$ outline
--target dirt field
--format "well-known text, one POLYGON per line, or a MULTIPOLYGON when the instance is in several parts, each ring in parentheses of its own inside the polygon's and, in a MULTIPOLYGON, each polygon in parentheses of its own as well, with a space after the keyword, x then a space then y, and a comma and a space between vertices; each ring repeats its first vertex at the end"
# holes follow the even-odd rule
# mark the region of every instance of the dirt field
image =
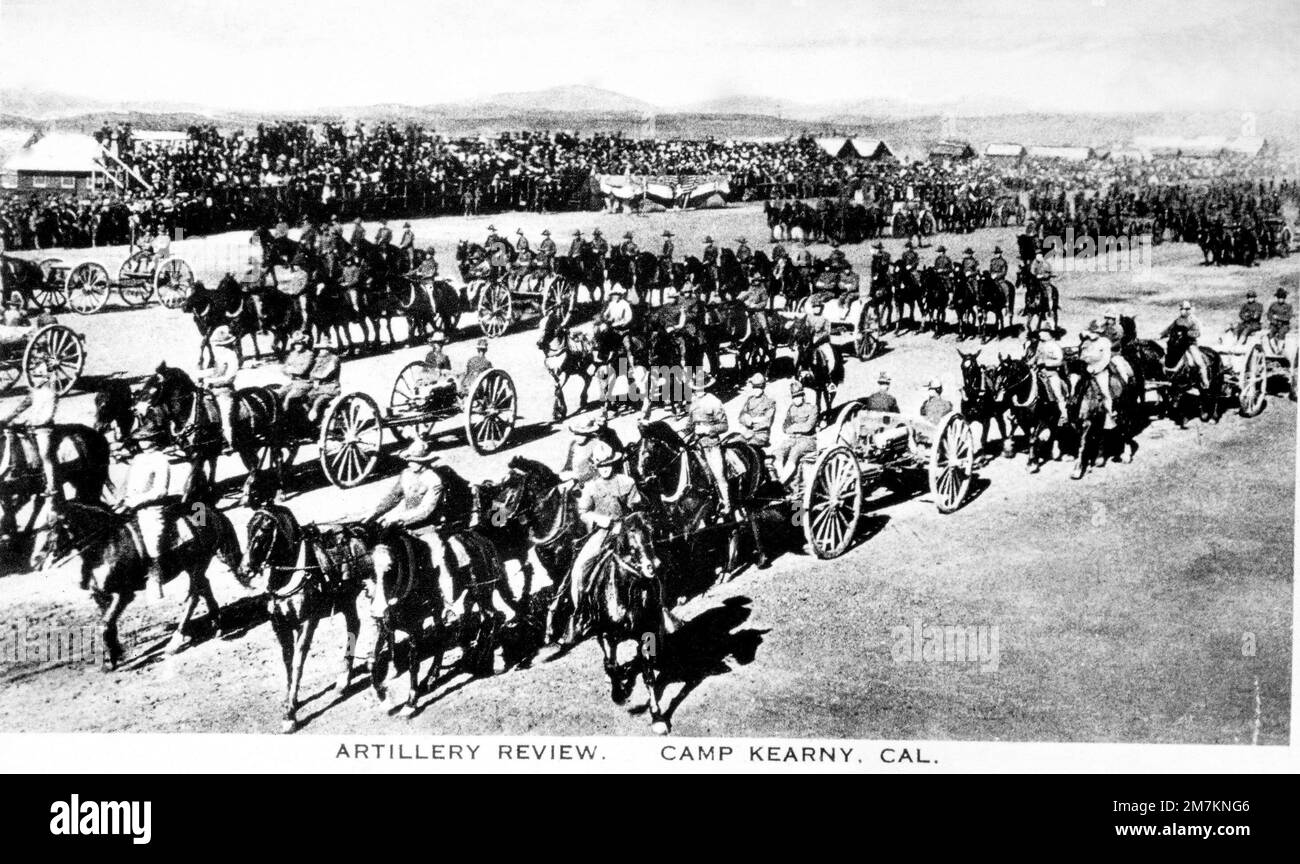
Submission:
MULTIPOLYGON (((703 735, 1280 744, 1289 741, 1296 405, 1278 393, 1257 419, 1228 413, 1220 423, 1180 429, 1158 420, 1143 434, 1137 460, 1070 481, 1068 462, 1029 476, 1022 460, 995 460, 981 470, 973 499, 953 516, 938 516, 928 495, 884 502, 865 520, 861 542, 840 559, 825 563, 790 549, 768 571, 750 571, 684 606, 665 695, 676 735, 703 735), (989 653, 982 662, 933 662, 909 657, 914 627, 978 627, 989 653)), ((139 601, 127 610, 122 627, 140 636, 125 670, 106 675, 81 662, 19 663, 0 658, 0 731, 185 731, 272 732, 278 729, 283 672, 262 605, 215 564, 215 590, 242 626, 227 640, 205 640, 166 660, 158 650, 184 590, 180 579, 162 604, 139 601)), ((344 695, 328 690, 345 634, 337 618, 319 629, 303 685, 305 732, 412 732, 460 734, 646 734, 643 694, 634 694, 631 712, 610 703, 597 647, 589 642, 551 662, 548 648, 531 668, 473 681, 460 674, 443 680, 410 722, 386 716, 357 675, 344 695)), ((1154 265, 1126 272, 1068 273, 1060 279, 1066 341, 1107 305, 1137 316, 1142 336, 1155 336, 1189 297, 1213 339, 1232 321, 1248 286, 1266 300, 1284 277, 1295 280, 1300 260, 1272 261, 1250 270, 1201 267, 1195 248, 1165 245, 1154 250, 1154 265)), ((522 226, 535 244, 547 226, 561 245, 573 227, 599 227, 612 239, 631 229, 646 249, 670 226, 680 253, 697 254, 705 232, 728 246, 741 234, 761 249, 768 234, 759 208, 632 216, 519 214, 416 222, 418 241, 436 244, 445 273, 457 238, 482 239, 490 221, 507 236, 522 226)), ((522 417, 515 446, 487 458, 472 454, 453 423, 439 445, 447 459, 471 480, 499 477, 515 452, 557 463, 567 442, 549 424, 552 392, 530 329, 494 341, 490 355, 519 385, 522 417)), ((64 319, 88 335, 88 383, 107 373, 144 374, 161 359, 191 367, 198 339, 184 314, 152 308, 64 319)), ((0 577, 0 648, 52 631, 93 630, 92 606, 75 589, 73 571, 65 569, 0 577)), ((886 352, 866 365, 851 359, 842 399, 870 392, 879 371, 889 371, 904 412, 918 411, 927 378, 939 376, 951 395, 959 388, 957 342, 927 336, 888 337, 886 352)), ((310 464, 299 473, 290 506, 303 519, 326 520, 362 513, 394 481, 390 475, 345 493, 329 488, 310 464)), ((405 349, 345 365, 343 390, 364 389, 385 403, 393 375, 423 349, 405 349)), ((246 235, 229 235, 173 245, 208 280, 246 257, 246 235)), ((954 253, 970 243, 984 262, 994 244, 1014 250, 1012 229, 938 238, 954 253)), ((66 399, 61 419, 88 419, 90 396, 66 399)), ((449 351, 458 366, 468 357, 476 331, 472 328, 449 351)), ((115 270, 123 250, 67 255, 69 259, 101 257, 115 270)), ((859 272, 866 272, 867 246, 845 248, 859 272)), ((984 358, 1020 348, 1010 340, 984 346, 984 358)), ((275 378, 270 367, 248 372, 249 384, 275 378)), ((785 387, 772 387, 782 417, 785 387)), ((634 426, 626 417, 616 425, 627 438, 634 426)))

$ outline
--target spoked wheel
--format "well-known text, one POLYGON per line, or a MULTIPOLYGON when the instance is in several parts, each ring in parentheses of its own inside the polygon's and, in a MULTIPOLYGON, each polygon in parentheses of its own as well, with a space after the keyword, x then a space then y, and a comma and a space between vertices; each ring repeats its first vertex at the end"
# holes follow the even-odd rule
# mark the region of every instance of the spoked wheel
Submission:
POLYGON ((835 446, 821 454, 811 469, 811 474, 804 486, 802 518, 804 534, 810 548, 817 557, 825 559, 839 557, 853 541, 861 514, 863 497, 862 478, 855 454, 847 447, 835 446))
POLYGON ((573 308, 576 298, 576 290, 573 284, 560 275, 553 278, 544 291, 541 311, 543 320, 548 317, 552 311, 559 309, 562 317, 568 314, 573 308))
POLYGON ((319 459, 324 475, 333 485, 343 488, 351 488, 363 482, 373 471, 379 460, 383 436, 383 425, 378 406, 368 395, 361 393, 348 393, 336 399, 328 408, 321 430, 319 459))
POLYGON ((126 304, 133 307, 139 307, 145 305, 152 298, 154 291, 151 281, 142 281, 138 279, 129 279, 118 284, 118 292, 126 304))
POLYGON ((99 311, 107 303, 111 289, 108 271, 104 266, 95 262, 83 262, 69 271, 65 285, 71 308, 79 314, 89 314, 99 311))
POLYGON ((0 393, 10 389, 22 377, 22 373, 21 369, 17 363, 0 360, 0 393))
POLYGON ((1240 378, 1239 409, 1242 416, 1249 417, 1259 416, 1266 404, 1267 388, 1267 361, 1262 346, 1256 342, 1249 350, 1244 361, 1240 378))
POLYGON ((32 289, 32 299, 44 310, 59 310, 67 306, 68 294, 66 286, 60 277, 58 270, 64 265, 60 258, 46 258, 40 260, 38 265, 43 276, 41 284, 32 289))
POLYGON ((423 361, 415 361, 403 367, 395 380, 389 400, 389 416, 401 421, 393 424, 392 428, 396 435, 405 440, 426 440, 432 436, 435 424, 434 420, 406 420, 401 418, 409 416, 418 416, 427 412, 426 397, 421 391, 421 383, 432 376, 433 372, 423 361))
POLYGON ((512 379, 503 370, 493 369, 483 373, 470 385, 466 406, 465 421, 466 439, 479 454, 495 452, 507 443, 517 418, 517 395, 512 379))
POLYGON ((963 504, 968 493, 973 475, 974 451, 973 437, 968 423, 960 413, 951 412, 940 420, 931 448, 929 470, 929 482, 939 512, 945 514, 953 512, 963 504))
POLYGON ((860 332, 856 344, 856 352, 859 360, 864 362, 869 360, 876 356, 880 349, 880 341, 874 334, 867 332, 860 332))
POLYGON ((171 258, 158 265, 154 278, 154 288, 162 304, 169 309, 180 308, 189 296, 194 282, 194 275, 191 267, 183 259, 171 258))
POLYGON ((492 282, 484 286, 480 294, 477 306, 478 319, 483 334, 490 338, 496 338, 504 334, 512 323, 513 313, 511 292, 504 282, 492 282))
POLYGON ((62 395, 70 390, 83 370, 85 362, 85 352, 81 337, 66 326, 53 324, 40 329, 30 339, 24 352, 22 366, 29 388, 43 387, 52 384, 58 394, 62 395))

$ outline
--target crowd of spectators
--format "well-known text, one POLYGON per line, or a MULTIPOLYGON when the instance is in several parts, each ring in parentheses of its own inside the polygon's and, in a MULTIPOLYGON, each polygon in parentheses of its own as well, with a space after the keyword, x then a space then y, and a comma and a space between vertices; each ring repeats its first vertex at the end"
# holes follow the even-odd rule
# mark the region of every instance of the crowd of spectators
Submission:
MULTIPOLYGON (((141 230, 197 234, 297 220, 303 216, 422 216, 514 210, 549 211, 597 208, 596 175, 721 175, 729 178, 733 200, 858 196, 877 205, 918 199, 937 207, 957 197, 1028 200, 1029 210, 1063 209, 1068 195, 1113 196, 1120 190, 1132 200, 1159 198, 1157 190, 1277 178, 1284 167, 1269 159, 1166 159, 1149 162, 1094 160, 1082 163, 980 159, 934 162, 840 161, 807 136, 766 142, 637 138, 617 134, 511 133, 479 138, 447 138, 417 124, 276 122, 224 133, 213 126, 191 126, 182 138, 162 139, 134 133, 128 125, 103 128, 94 137, 152 189, 137 183, 89 195, 39 196, 11 194, 0 200, 0 227, 12 249, 125 243, 141 230)), ((1294 186, 1283 185, 1281 194, 1294 196, 1294 186)))

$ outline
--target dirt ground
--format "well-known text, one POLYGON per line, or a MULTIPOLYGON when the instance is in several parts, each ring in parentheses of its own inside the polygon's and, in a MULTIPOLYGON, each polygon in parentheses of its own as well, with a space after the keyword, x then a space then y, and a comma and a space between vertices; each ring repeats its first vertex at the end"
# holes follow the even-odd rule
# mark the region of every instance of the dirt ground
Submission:
MULTIPOLYGON (((855 546, 841 558, 823 562, 790 548, 766 571, 751 571, 690 601, 679 613, 688 623, 671 641, 665 699, 676 735, 1280 744, 1289 741, 1296 407, 1279 391, 1257 419, 1230 412, 1219 422, 1180 429, 1158 419, 1142 435, 1137 460, 1070 481, 1068 461, 1028 475, 1023 460, 995 459, 980 470, 971 501, 954 515, 939 516, 928 493, 876 500, 855 546), (977 628, 988 651, 983 662, 932 662, 910 650, 929 626, 977 628)), ((237 626, 225 640, 208 639, 200 621, 195 645, 170 658, 159 651, 184 593, 184 578, 170 586, 164 603, 135 602, 123 617, 123 629, 134 637, 125 669, 107 675, 80 661, 38 662, 45 633, 94 634, 93 607, 76 589, 73 568, 0 577, 0 684, 0 731, 277 731, 284 675, 262 602, 214 564, 214 589, 237 626)), ((306 733, 646 734, 645 693, 636 691, 628 709, 611 704, 597 646, 589 642, 560 657, 545 649, 531 667, 477 680, 448 672, 410 721, 387 716, 357 674, 343 695, 329 689, 345 636, 340 618, 319 629, 303 684, 306 733)), ((1269 261, 1254 269, 1201 267, 1193 247, 1163 245, 1130 271, 1066 273, 1060 280, 1066 340, 1109 305, 1137 317, 1141 335, 1156 336, 1188 297, 1213 340, 1232 320, 1249 286, 1266 299, 1283 279, 1295 280, 1300 260, 1269 261)), ((516 214, 414 222, 419 243, 436 245, 444 272, 452 272, 455 240, 482 239, 490 222, 508 236, 521 226, 535 243, 549 226, 562 248, 571 229, 599 226, 612 239, 631 229, 644 249, 653 247, 666 226, 676 232, 678 254, 697 254, 705 232, 727 246, 742 234, 757 249, 768 239, 760 208, 746 207, 644 216, 516 214)), ((567 440, 550 424, 551 388, 527 321, 491 347, 490 357, 517 381, 522 416, 512 447, 486 458, 472 454, 455 423, 438 445, 444 457, 471 480, 499 477, 516 452, 557 464, 567 440)), ((111 307, 93 317, 62 316, 88 337, 87 386, 106 374, 143 375, 161 360, 192 367, 198 338, 185 315, 156 308, 130 312, 111 307)), ((888 338, 885 353, 865 365, 850 359, 841 399, 869 393, 879 371, 890 371, 903 412, 918 411, 928 377, 940 377, 952 399, 959 386, 957 342, 912 335, 888 338)), ((302 519, 322 521, 363 513, 393 483, 392 471, 352 491, 333 490, 309 463, 297 473, 289 505, 302 519)), ((366 390, 384 403, 396 371, 424 350, 408 348, 346 363, 343 390, 366 390)), ((247 236, 227 235, 173 244, 206 280, 239 266, 247 236)), ((939 237, 953 255, 969 243, 984 262, 995 243, 1014 251, 1014 229, 939 237)), ((65 399, 60 419, 89 419, 90 395, 65 399)), ((469 356, 476 330, 466 316, 467 333, 449 351, 458 367, 469 356)), ((114 269, 124 250, 78 250, 67 258, 99 257, 114 269)), ((1011 338, 983 346, 986 362, 1020 346, 1011 338)), ((845 248, 856 269, 865 273, 869 247, 845 248)), ((246 373, 248 384, 273 380, 278 373, 270 365, 246 373)), ((785 386, 775 385, 779 418, 785 409, 785 386)), ((626 439, 635 427, 624 417, 615 424, 626 439)), ((241 532, 247 513, 231 512, 241 532)))

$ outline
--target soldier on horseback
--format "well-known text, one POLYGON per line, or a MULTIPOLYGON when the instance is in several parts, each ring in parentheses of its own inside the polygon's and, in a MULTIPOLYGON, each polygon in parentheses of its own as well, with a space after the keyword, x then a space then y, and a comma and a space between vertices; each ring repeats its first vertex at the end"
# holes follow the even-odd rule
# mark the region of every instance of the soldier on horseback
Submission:
POLYGON ((551 236, 550 229, 545 229, 541 232, 543 239, 539 242, 537 264, 542 271, 550 275, 554 270, 554 261, 557 254, 557 247, 551 236))
POLYGON ((409 221, 403 223, 403 229, 397 246, 400 258, 405 262, 405 266, 408 271, 414 269, 415 265, 415 258, 416 250, 414 234, 409 221))
POLYGON ((704 245, 701 254, 701 261, 706 268, 716 268, 718 265, 718 251, 714 239, 710 236, 706 235, 704 239, 704 245))
MULTIPOLYGON (((134 513, 148 563, 147 583, 152 587, 154 596, 160 600, 163 596, 163 576, 160 557, 170 548, 174 525, 166 512, 168 494, 172 484, 170 459, 159 447, 159 442, 166 432, 151 425, 138 428, 132 437, 140 449, 131 459, 123 486, 123 494, 115 509, 121 513, 134 513)), ((87 574, 83 570, 83 580, 87 574)))
MULTIPOLYGON (((603 261, 608 258, 610 247, 608 241, 604 238, 600 229, 598 228, 592 230, 592 238, 591 243, 593 252, 603 261)), ((581 236, 581 232, 578 232, 578 236, 581 236)))
POLYGON ((585 242, 583 238, 583 232, 579 229, 575 229, 572 233, 572 238, 568 252, 568 257, 576 260, 580 260, 585 242))
POLYGON ((618 336, 628 359, 629 364, 633 362, 633 347, 631 341, 631 329, 634 322, 634 309, 626 299, 627 291, 622 285, 614 285, 609 292, 610 298, 601 316, 618 336))
POLYGON ((724 405, 710 390, 716 383, 716 378, 698 369, 691 383, 693 396, 690 408, 690 420, 695 442, 699 446, 716 485, 721 507, 719 518, 730 515, 732 508, 721 449, 721 438, 728 431, 729 425, 724 405))
POLYGON ((14 454, 18 445, 17 430, 24 429, 30 434, 42 466, 46 499, 55 504, 62 502, 62 488, 57 478, 55 461, 54 426, 58 395, 52 376, 44 384, 32 387, 27 394, 0 409, 0 428, 4 428, 5 446, 9 462, 17 462, 14 454))
POLYGON ((988 271, 994 279, 1000 281, 1006 278, 1009 268, 1008 262, 1003 258, 1003 254, 1000 246, 994 245, 993 253, 988 265, 988 271))
POLYGON ((915 249, 910 238, 905 244, 905 250, 901 255, 899 261, 905 271, 914 272, 919 268, 919 256, 915 249))
POLYGON ((1118 313, 1113 309, 1107 309, 1104 315, 1104 322, 1098 331, 1101 337, 1105 338, 1113 349, 1121 345, 1123 341, 1123 332, 1118 322, 1118 313))
POLYGON ((941 244, 936 247, 936 255, 933 264, 933 270, 942 278, 947 278, 952 276, 953 262, 946 253, 946 247, 941 244))
POLYGON ((1037 343, 1031 361, 1036 369, 1039 380, 1049 398, 1062 413, 1066 404, 1067 382, 1064 376, 1064 350, 1055 337, 1055 331, 1051 326, 1043 325, 1039 330, 1037 343))
POLYGON ((754 253, 747 243, 746 238, 742 237, 736 238, 737 246, 735 250, 735 255, 739 264, 743 266, 748 266, 752 261, 754 253))
POLYGON ((1209 370, 1198 343, 1201 333, 1200 324, 1193 314, 1192 304, 1185 300, 1180 304, 1180 314, 1161 334, 1161 338, 1167 338, 1177 330, 1183 330, 1189 342, 1179 365, 1190 365, 1197 370, 1203 389, 1209 390, 1210 385, 1209 370))
POLYGON ((233 428, 235 407, 234 396, 234 382, 241 365, 240 357, 236 351, 237 339, 226 325, 221 325, 214 329, 209 338, 212 361, 211 365, 197 374, 194 381, 205 386, 216 403, 225 443, 224 454, 229 455, 234 449, 234 433, 233 428))
POLYGON ((674 235, 671 231, 665 230, 662 235, 664 239, 659 260, 660 264, 660 276, 662 284, 669 285, 672 281, 672 268, 675 251, 675 247, 672 239, 674 235))
POLYGON ((978 260, 975 256, 974 250, 970 247, 966 247, 963 251, 963 258, 961 262, 961 269, 963 277, 967 280, 973 280, 978 274, 980 268, 978 260))
POLYGON ((574 437, 569 443, 562 469, 559 473, 560 480, 564 484, 581 486, 596 476, 596 466, 595 459, 597 446, 602 443, 595 436, 601 427, 593 418, 570 424, 570 430, 574 437))
POLYGON ((584 482, 578 499, 577 512, 589 532, 573 562, 569 577, 569 590, 574 612, 560 644, 572 644, 576 641, 579 615, 584 606, 582 599, 610 533, 617 531, 621 522, 640 507, 643 499, 633 480, 618 470, 622 457, 604 442, 598 441, 593 445, 591 456, 596 475, 584 482))
POLYGON ((629 260, 634 259, 639 253, 638 245, 634 242, 632 233, 629 231, 624 233, 623 238, 623 242, 619 245, 620 254, 629 260))

